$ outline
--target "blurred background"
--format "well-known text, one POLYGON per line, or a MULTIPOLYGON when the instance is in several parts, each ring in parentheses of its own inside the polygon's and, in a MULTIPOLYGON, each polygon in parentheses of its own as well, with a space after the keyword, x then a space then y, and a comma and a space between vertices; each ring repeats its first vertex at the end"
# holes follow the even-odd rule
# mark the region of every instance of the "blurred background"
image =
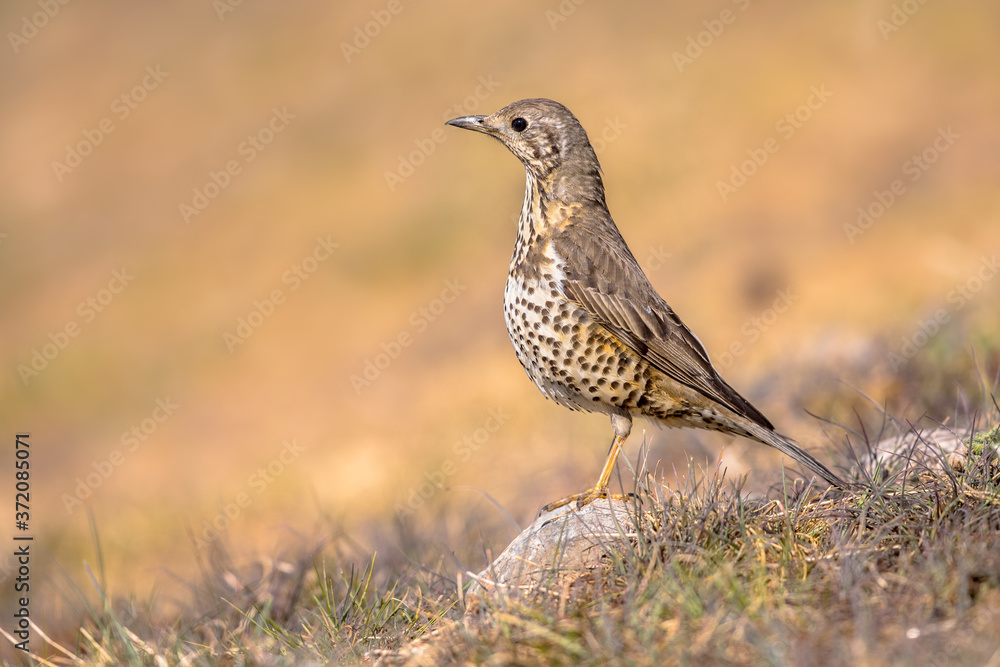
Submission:
MULTIPOLYGON (((523 168, 499 144, 442 124, 453 116, 492 112, 519 98, 541 96, 562 101, 579 117, 600 154, 612 214, 651 281, 705 344, 725 377, 787 433, 834 465, 851 466, 815 415, 856 426, 867 396, 900 418, 953 420, 1000 365, 1000 194, 1000 6, 987 0, 921 4, 914 1, 645 3, 557 2, 418 3, 405 0, 350 2, 69 3, 17 0, 0 8, 5 44, 0 62, 0 419, 9 468, 2 489, 13 506, 13 436, 30 432, 33 615, 43 628, 72 612, 74 587, 94 593, 84 566, 100 562, 88 515, 97 529, 110 594, 179 599, 201 556, 223 541, 234 554, 272 551, 335 525, 367 549, 390 527, 439 526, 473 509, 496 520, 477 532, 440 530, 442 559, 460 542, 510 538, 504 512, 524 526, 542 505, 593 483, 612 435, 607 418, 573 413, 543 399, 517 363, 503 325, 502 294, 524 188, 523 168)), ((626 451, 634 463, 644 436, 651 446, 649 462, 672 482, 691 458, 711 470, 720 458, 733 477, 751 471, 749 489, 766 490, 791 462, 757 445, 710 434, 662 430, 640 421, 626 451)), ((10 605, 13 558, 0 557, 3 598, 10 605)))

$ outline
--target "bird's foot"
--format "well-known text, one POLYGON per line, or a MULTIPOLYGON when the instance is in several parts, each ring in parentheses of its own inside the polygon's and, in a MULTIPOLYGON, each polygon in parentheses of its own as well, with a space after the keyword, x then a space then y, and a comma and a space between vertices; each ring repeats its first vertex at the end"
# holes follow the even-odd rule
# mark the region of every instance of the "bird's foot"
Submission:
POLYGON ((539 516, 565 506, 575 503, 575 508, 578 509, 600 498, 608 498, 618 500, 625 500, 634 494, 609 494, 606 489, 601 489, 597 487, 592 487, 583 492, 570 495, 562 499, 546 505, 539 512, 539 516))

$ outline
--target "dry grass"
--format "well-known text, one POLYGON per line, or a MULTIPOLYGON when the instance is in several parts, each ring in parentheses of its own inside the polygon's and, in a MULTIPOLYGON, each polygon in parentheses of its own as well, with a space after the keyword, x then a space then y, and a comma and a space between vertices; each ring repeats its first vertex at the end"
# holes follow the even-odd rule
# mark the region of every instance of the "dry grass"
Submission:
MULTIPOLYGON (((294 554, 239 564, 219 545, 202 564, 202 579, 190 584, 190 603, 168 624, 151 604, 100 598, 80 630, 76 646, 48 659, 54 664, 295 664, 381 661, 385 664, 485 663, 490 664, 847 664, 994 664, 1000 655, 995 629, 1000 621, 1000 427, 984 428, 974 424, 959 434, 941 428, 919 429, 885 419, 880 455, 865 434, 846 432, 840 439, 860 453, 856 489, 820 492, 798 480, 777 485, 768 496, 742 493, 743 480, 731 482, 719 470, 707 474, 692 467, 674 491, 641 469, 635 488, 634 538, 628 551, 610 556, 601 569, 584 573, 558 594, 532 590, 479 600, 481 622, 464 624, 458 562, 467 562, 474 551, 454 554, 455 562, 440 559, 441 534, 400 525, 394 538, 405 558, 361 553, 347 536, 329 537, 294 554)), ((460 507, 450 507, 448 520, 463 518, 470 529, 478 520, 460 507)), ((473 532, 462 548, 483 549, 473 532)), ((994 406, 987 421, 997 423, 1000 413, 994 406)))

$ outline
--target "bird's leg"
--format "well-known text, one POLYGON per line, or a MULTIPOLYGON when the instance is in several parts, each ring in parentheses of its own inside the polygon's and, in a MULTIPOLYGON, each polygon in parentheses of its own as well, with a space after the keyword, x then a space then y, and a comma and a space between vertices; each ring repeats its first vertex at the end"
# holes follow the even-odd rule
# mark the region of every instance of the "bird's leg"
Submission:
MULTIPOLYGON (((548 504, 541 509, 540 515, 576 501, 578 509, 598 498, 608 497, 608 484, 618 456, 621 452, 631 428, 631 418, 614 415, 612 419, 615 435, 600 477, 596 485, 581 493, 571 495, 553 503, 548 504)), ((609 497, 624 499, 620 494, 615 494, 609 497)))
POLYGON ((616 433, 600 477, 597 484, 593 488, 597 493, 596 497, 600 497, 606 494, 612 472, 618 457, 622 450, 624 442, 624 438, 620 438, 616 433))
MULTIPOLYGON (((624 438, 615 435, 612 445, 600 477, 596 485, 581 493, 571 495, 542 507, 540 515, 576 501, 578 508, 583 506, 599 498, 608 497, 608 485, 617 457, 621 451, 624 438)), ((621 498, 620 494, 611 497, 621 498)))

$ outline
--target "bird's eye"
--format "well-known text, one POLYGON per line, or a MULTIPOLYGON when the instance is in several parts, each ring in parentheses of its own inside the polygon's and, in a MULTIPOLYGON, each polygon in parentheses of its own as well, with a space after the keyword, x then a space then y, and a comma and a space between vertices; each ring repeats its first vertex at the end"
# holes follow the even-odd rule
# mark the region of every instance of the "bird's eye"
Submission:
POLYGON ((527 127, 528 123, 524 118, 519 117, 512 120, 511 125, 513 130, 519 133, 523 132, 527 127))

